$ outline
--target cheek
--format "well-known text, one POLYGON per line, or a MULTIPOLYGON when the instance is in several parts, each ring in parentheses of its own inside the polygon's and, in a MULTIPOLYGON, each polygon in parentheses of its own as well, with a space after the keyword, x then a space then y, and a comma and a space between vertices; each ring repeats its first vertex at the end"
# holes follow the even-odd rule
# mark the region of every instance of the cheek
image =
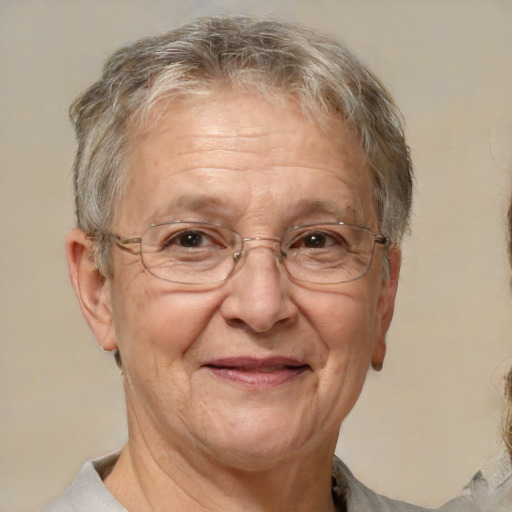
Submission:
MULTIPOLYGON (((133 362, 140 367, 143 361, 150 366, 169 366, 185 365, 188 352, 193 351, 195 342, 206 328, 218 304, 218 299, 214 293, 194 293, 171 289, 164 283, 163 287, 148 286, 135 286, 118 291, 113 301, 114 327, 120 351, 127 365, 133 362)), ((146 368, 148 372, 153 371, 157 372, 158 368, 146 368)))
POLYGON ((343 420, 356 402, 362 389, 370 363, 371 356, 375 335, 375 300, 366 294, 361 295, 354 294, 350 295, 347 291, 346 295, 334 295, 321 300, 315 301, 315 309, 311 313, 310 319, 314 317, 317 333, 323 345, 323 350, 325 355, 323 367, 320 371, 319 386, 318 392, 328 406, 325 411, 333 416, 326 416, 325 421, 343 420))
POLYGON ((374 330, 373 317, 366 312, 356 308, 347 307, 344 314, 330 321, 324 331, 323 340, 327 346, 328 358, 324 369, 329 378, 335 380, 349 384, 363 381, 370 361, 374 338, 374 330))
POLYGON ((377 301, 375 297, 365 289, 357 290, 359 294, 347 289, 342 293, 319 294, 310 304, 306 314, 310 323, 314 326, 329 353, 346 353, 347 355, 360 353, 371 349, 374 331, 376 305, 377 301))

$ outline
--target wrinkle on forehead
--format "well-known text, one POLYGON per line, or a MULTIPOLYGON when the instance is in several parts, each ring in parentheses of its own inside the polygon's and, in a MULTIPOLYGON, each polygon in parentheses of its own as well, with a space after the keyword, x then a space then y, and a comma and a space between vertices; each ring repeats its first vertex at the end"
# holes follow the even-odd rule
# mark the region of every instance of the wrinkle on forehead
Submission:
MULTIPOLYGON (((256 89, 246 93, 234 91, 228 87, 217 87, 203 95, 183 95, 173 98, 163 98, 155 104, 144 124, 130 123, 130 145, 138 146, 148 136, 152 136, 162 130, 172 130, 176 142, 183 154, 194 151, 199 144, 206 151, 209 144, 215 149, 229 150, 236 142, 245 139, 248 152, 256 152, 259 145, 264 144, 266 137, 275 137, 281 135, 285 138, 294 133, 301 135, 308 129, 322 132, 327 140, 340 143, 344 152, 348 149, 364 162, 366 158, 360 140, 352 126, 341 118, 339 113, 323 112, 321 116, 308 110, 304 111, 295 95, 280 91, 267 95, 256 89), (281 119, 271 125, 267 124, 265 108, 253 108, 256 101, 258 105, 270 105, 273 109, 285 112, 287 116, 293 115, 297 123, 291 131, 289 124, 283 124, 281 119), (193 136, 185 135, 181 127, 165 121, 174 118, 183 118, 183 114, 189 115, 190 119, 201 121, 200 125, 195 122, 193 136), (245 123, 236 122, 236 135, 234 137, 231 110, 239 120, 240 114, 247 113, 245 123), (253 104, 249 105, 245 98, 252 98, 253 104)), ((306 139, 302 142, 307 145, 306 139)))
POLYGON ((168 132, 174 142, 166 148, 166 159, 175 158, 177 165, 172 171, 176 173, 183 172, 197 168, 214 171, 257 170, 269 170, 279 167, 309 168, 336 174, 341 165, 352 170, 352 178, 357 181, 359 176, 367 173, 364 156, 357 146, 349 141, 341 139, 327 151, 326 144, 320 147, 308 138, 304 130, 262 133, 247 137, 232 133, 226 135, 189 133, 185 135, 177 133, 174 126, 158 129, 137 141, 138 152, 145 155, 155 167, 160 164, 159 158, 152 155, 144 139, 150 135, 164 135, 168 132), (187 157, 194 156, 192 166, 187 157))

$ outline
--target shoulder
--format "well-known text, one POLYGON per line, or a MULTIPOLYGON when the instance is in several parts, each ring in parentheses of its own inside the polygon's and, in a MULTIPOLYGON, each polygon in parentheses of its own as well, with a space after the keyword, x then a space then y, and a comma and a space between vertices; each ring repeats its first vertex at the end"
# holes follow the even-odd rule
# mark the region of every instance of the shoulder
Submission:
MULTIPOLYGON (((432 509, 428 509, 401 501, 391 499, 374 492, 356 479, 350 471, 339 459, 335 458, 333 466, 333 494, 341 501, 346 501, 346 512, 425 512, 429 511, 434 512, 432 509)), ((435 512, 480 512, 469 493, 465 493, 439 508, 435 512)))
POLYGON ((335 457, 333 465, 333 480, 335 483, 333 490, 334 496, 339 495, 345 500, 347 512, 422 512, 428 510, 417 506, 403 502, 391 499, 376 493, 357 480, 350 471, 339 459, 335 457))
POLYGON ((89 512, 93 510, 96 512, 127 512, 119 503, 109 491, 103 483, 101 476, 110 470, 116 462, 119 455, 117 453, 92 462, 90 461, 85 463, 69 487, 55 500, 42 509, 41 512, 89 512))
POLYGON ((512 467, 509 454, 503 450, 487 460, 466 487, 465 491, 470 493, 477 506, 477 511, 488 512, 512 512, 512 467))

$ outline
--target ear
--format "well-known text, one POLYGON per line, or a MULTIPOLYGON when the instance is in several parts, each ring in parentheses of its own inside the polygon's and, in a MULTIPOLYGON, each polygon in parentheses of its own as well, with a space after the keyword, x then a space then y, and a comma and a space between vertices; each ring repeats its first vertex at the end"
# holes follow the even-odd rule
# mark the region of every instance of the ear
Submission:
POLYGON ((66 240, 66 252, 71 282, 77 296, 84 317, 95 336, 99 344, 104 350, 111 351, 117 348, 117 341, 114 333, 110 289, 110 282, 107 278, 103 277, 96 266, 94 244, 92 240, 81 229, 72 229, 68 234, 66 240))
POLYGON ((382 369, 386 351, 386 335, 391 323, 394 311, 394 307, 398 285, 398 281, 401 263, 401 252, 399 248, 395 247, 391 247, 388 254, 389 262, 389 277, 382 280, 381 290, 376 313, 375 337, 371 360, 371 367, 377 371, 382 369))

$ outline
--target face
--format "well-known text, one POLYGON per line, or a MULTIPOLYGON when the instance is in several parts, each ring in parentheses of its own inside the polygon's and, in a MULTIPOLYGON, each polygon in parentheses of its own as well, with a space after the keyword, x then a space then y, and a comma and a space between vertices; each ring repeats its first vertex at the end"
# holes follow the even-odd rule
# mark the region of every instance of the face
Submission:
MULTIPOLYGON (((391 316, 395 290, 394 282, 382 279, 381 250, 377 247, 370 272, 363 278, 349 283, 312 288, 291 280, 280 266, 273 243, 251 243, 245 256, 225 282, 207 287, 174 284, 155 278, 144 269, 138 255, 113 248, 113 277, 104 284, 101 295, 107 312, 94 329, 101 344, 109 350, 119 346, 123 360, 131 435, 145 436, 145 443, 203 455, 238 466, 269 464, 295 455, 334 449, 340 425, 359 396, 371 359, 381 363, 385 353, 384 338, 391 316)), ((348 129, 322 128, 304 116, 293 102, 269 102, 254 95, 217 92, 206 98, 183 101, 164 110, 154 127, 133 137, 128 187, 113 229, 123 236, 138 236, 150 225, 174 220, 205 221, 228 225, 245 237, 280 237, 290 226, 339 221, 365 226, 378 233, 369 173, 357 140, 348 129)))

